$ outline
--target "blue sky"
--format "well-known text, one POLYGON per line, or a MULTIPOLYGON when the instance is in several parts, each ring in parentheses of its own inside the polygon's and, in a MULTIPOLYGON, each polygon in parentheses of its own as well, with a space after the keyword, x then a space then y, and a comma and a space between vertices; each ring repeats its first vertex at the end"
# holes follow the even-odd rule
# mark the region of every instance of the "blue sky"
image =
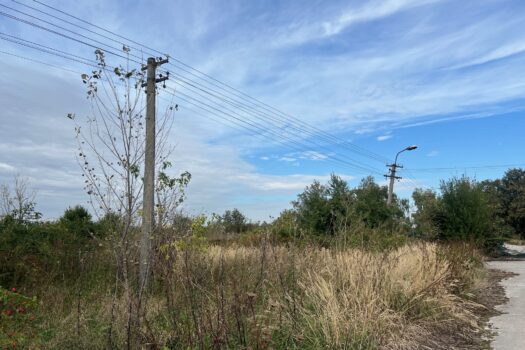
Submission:
MULTIPOLYGON (((409 144, 418 144, 419 150, 401 155, 400 159, 405 168, 400 175, 410 178, 396 184, 400 195, 408 197, 415 186, 437 188, 440 179, 465 173, 478 179, 500 177, 505 168, 464 168, 504 164, 524 164, 525 132, 525 2, 514 0, 457 1, 447 0, 294 1, 233 1, 156 1, 152 12, 148 1, 47 1, 52 5, 173 56, 315 127, 388 158, 409 144)), ((319 139, 300 151, 286 148, 274 140, 262 140, 198 115, 180 103, 170 140, 176 146, 173 161, 177 171, 189 170, 193 175, 184 209, 191 213, 218 212, 236 206, 256 220, 279 214, 312 179, 326 180, 333 170, 354 185, 368 172, 327 162, 327 156, 356 160, 376 170, 376 180, 383 183, 384 162, 370 159, 344 149, 318 146, 319 139)), ((0 77, 2 89, 0 119, 0 183, 9 182, 16 173, 29 177, 38 190, 38 207, 48 217, 58 217, 66 206, 86 202, 74 156, 75 150, 72 128, 63 117, 70 112, 90 114, 78 74, 51 68, 0 53, 3 61, 0 77)), ((92 49, 0 16, 0 31, 87 57, 93 57, 92 49)), ((87 71, 82 65, 2 41, 1 50, 80 71, 87 71)), ((14 2, 2 0, 2 4, 38 15, 14 2)), ((287 129, 302 142, 311 142, 305 135, 295 135, 287 129)), ((34 6, 38 4, 25 0, 19 1, 34 6)), ((1 11, 15 13, 3 7, 1 11)))

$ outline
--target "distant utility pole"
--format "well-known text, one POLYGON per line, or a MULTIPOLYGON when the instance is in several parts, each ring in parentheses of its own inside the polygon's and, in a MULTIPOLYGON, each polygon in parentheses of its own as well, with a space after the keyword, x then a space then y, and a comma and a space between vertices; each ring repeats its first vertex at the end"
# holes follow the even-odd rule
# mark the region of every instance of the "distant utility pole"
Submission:
POLYGON ((388 193, 387 205, 391 206, 393 198, 393 193, 395 180, 399 180, 403 178, 401 177, 396 175, 397 168, 401 168, 404 166, 395 163, 387 165, 389 168, 389 174, 383 176, 387 177, 385 178, 390 178, 388 193))
POLYGON ((405 151, 411 151, 417 149, 417 145, 413 145, 407 147, 396 154, 395 160, 393 164, 388 164, 389 170, 389 174, 383 176, 387 177, 385 178, 390 178, 389 189, 388 194, 387 205, 391 205, 393 200, 393 196, 394 184, 395 180, 399 180, 403 178, 399 176, 396 176, 397 168, 403 168, 403 166, 398 164, 397 165, 397 161, 399 154, 405 151))
POLYGON ((167 80, 170 76, 156 78, 156 68, 161 65, 168 62, 168 59, 157 59, 150 56, 147 61, 147 66, 142 67, 142 71, 147 70, 147 78, 146 83, 142 83, 142 87, 146 87, 146 126, 144 178, 143 197, 143 211, 142 232, 140 254, 140 283, 141 289, 147 286, 150 267, 151 247, 151 239, 154 226, 154 193, 155 171, 155 147, 156 123, 155 119, 156 115, 156 83, 167 80))

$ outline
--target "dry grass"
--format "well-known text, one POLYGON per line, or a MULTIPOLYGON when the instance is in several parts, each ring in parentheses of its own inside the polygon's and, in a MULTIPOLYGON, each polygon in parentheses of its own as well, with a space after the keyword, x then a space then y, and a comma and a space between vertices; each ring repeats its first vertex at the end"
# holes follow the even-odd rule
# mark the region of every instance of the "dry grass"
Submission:
MULTIPOLYGON (((439 348, 435 330, 444 330, 449 326, 459 330, 474 330, 478 327, 477 320, 471 311, 476 306, 452 292, 458 282, 450 261, 438 246, 429 243, 408 245, 390 252, 376 253, 356 249, 332 250, 316 247, 273 246, 264 243, 258 247, 233 246, 223 247, 216 245, 182 249, 174 245, 165 247, 156 267, 156 282, 147 304, 147 321, 140 325, 137 336, 142 344, 149 343, 151 348, 164 349, 194 348, 199 349, 217 348, 244 349, 417 349, 426 347, 439 348)), ((82 297, 80 316, 77 311, 55 310, 55 331, 50 342, 52 348, 107 348, 109 344, 120 349, 126 342, 126 309, 129 302, 119 293, 112 316, 113 294, 99 291, 82 297)), ((64 304, 64 299, 55 296, 57 302, 64 304)))

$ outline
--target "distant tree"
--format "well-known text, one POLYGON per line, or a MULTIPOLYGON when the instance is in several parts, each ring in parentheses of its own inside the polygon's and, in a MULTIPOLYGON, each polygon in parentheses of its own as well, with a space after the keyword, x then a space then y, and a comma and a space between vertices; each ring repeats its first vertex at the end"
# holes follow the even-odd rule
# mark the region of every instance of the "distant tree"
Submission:
POLYGON ((378 185, 371 176, 363 179, 358 187, 352 191, 352 193, 354 200, 354 211, 357 217, 369 228, 375 228, 385 224, 393 223, 395 218, 401 218, 403 215, 403 210, 399 205, 397 198, 392 206, 387 206, 388 191, 387 187, 378 185))
POLYGON ((76 207, 66 209, 63 215, 58 221, 70 232, 74 234, 79 237, 86 238, 91 237, 94 233, 94 226, 91 215, 88 210, 78 204, 76 207))
POLYGON ((437 236, 436 217, 438 213, 439 205, 439 200, 436 193, 432 190, 428 189, 426 190, 419 188, 414 190, 412 197, 417 211, 413 214, 413 218, 415 226, 415 231, 418 236, 428 238, 433 238, 437 236))
POLYGON ((357 188, 350 189, 347 182, 340 177, 332 174, 327 185, 323 185, 318 181, 307 187, 303 193, 299 194, 297 200, 292 202, 297 218, 297 224, 302 230, 319 235, 326 234, 332 235, 346 232, 349 228, 361 225, 371 228, 387 225, 393 226, 399 224, 408 208, 408 200, 401 201, 396 198, 392 206, 387 205, 388 190, 385 186, 377 185, 372 177, 364 178, 357 188))
POLYGON ((14 178, 14 183, 12 187, 6 184, 0 185, 0 217, 9 216, 20 222, 25 222, 37 220, 41 218, 42 214, 36 210, 36 202, 35 204, 36 191, 31 188, 29 180, 19 175, 14 178))
POLYGON ((272 227, 275 233, 283 237, 295 237, 299 233, 298 226, 298 219, 297 214, 294 210, 288 209, 281 212, 278 218, 273 222, 272 227))
POLYGON ((222 217, 222 223, 224 226, 227 233, 241 233, 246 230, 247 220, 245 216, 237 209, 225 211, 222 217))
POLYGON ((479 183, 481 188, 486 195, 488 200, 489 204, 493 210, 499 214, 502 214, 502 194, 501 192, 502 188, 501 179, 494 180, 485 180, 479 183))
POLYGON ((502 215, 508 225, 512 227, 515 232, 525 238, 525 169, 512 169, 507 171, 501 180, 499 193, 501 204, 501 209, 502 215))
POLYGON ((508 222, 503 204, 503 188, 501 179, 497 179, 493 180, 485 180, 479 183, 487 198, 488 204, 490 208, 492 215, 491 221, 494 234, 500 237, 508 237, 515 233, 514 229, 508 222))
POLYGON ((315 180, 312 185, 308 186, 305 191, 298 195, 297 200, 292 202, 294 209, 297 214, 299 225, 300 227, 310 233, 317 234, 325 234, 330 233, 330 215, 329 192, 326 186, 322 185, 319 181, 315 180))
POLYGON ((351 215, 354 202, 351 191, 347 182, 340 177, 332 173, 326 189, 328 198, 329 214, 328 223, 329 221, 329 231, 331 234, 335 234, 340 230, 345 231, 352 223, 352 219, 351 215))
POLYGON ((481 185, 475 181, 466 177, 453 178, 446 181, 442 181, 440 186, 441 192, 438 212, 436 216, 436 224, 438 225, 440 238, 444 239, 459 240, 469 240, 482 242, 490 238, 491 234, 491 218, 492 214, 487 195, 484 193, 481 185))

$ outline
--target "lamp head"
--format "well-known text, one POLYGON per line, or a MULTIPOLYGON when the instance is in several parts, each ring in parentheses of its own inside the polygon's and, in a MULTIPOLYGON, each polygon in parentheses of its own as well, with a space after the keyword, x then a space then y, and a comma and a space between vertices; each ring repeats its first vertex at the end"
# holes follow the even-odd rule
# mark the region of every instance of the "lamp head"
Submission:
POLYGON ((417 149, 419 147, 416 145, 410 145, 412 146, 408 146, 405 150, 410 151, 417 149))

